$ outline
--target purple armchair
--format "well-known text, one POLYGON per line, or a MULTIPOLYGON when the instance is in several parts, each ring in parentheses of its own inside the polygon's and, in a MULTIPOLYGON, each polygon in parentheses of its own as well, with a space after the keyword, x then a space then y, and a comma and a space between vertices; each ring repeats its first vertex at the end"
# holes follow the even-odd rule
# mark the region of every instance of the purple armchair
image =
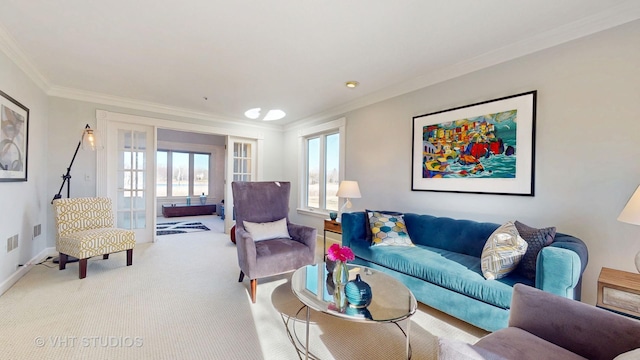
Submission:
POLYGON ((317 229, 290 223, 288 218, 290 187, 290 182, 232 182, 232 189, 236 222, 235 230, 238 259, 240 270, 239 283, 247 276, 251 281, 251 302, 256 303, 257 279, 288 272, 313 263, 315 256, 317 229), (245 222, 256 224, 268 225, 286 218, 286 230, 291 238, 281 237, 271 238, 255 241, 254 235, 246 229, 245 222))
MULTIPOLYGON (((535 359, 576 359, 611 360, 622 354, 640 348, 640 321, 636 320, 574 300, 562 297, 522 284, 516 284, 514 288, 509 319, 509 327, 494 332, 482 338, 472 346, 455 340, 439 338, 439 360, 451 360, 516 359, 520 360, 535 359)), ((632 354, 625 354, 623 359, 637 359, 640 352, 632 354)))

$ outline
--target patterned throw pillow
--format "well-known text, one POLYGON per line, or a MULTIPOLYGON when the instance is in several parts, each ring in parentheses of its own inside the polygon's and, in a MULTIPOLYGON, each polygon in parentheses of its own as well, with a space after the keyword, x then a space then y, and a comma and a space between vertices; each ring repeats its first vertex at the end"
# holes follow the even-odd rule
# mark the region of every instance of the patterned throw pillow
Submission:
POLYGON ((537 257, 542 248, 551 244, 554 240, 556 229, 555 227, 550 227, 539 229, 530 227, 517 221, 516 220, 515 225, 520 235, 528 244, 528 248, 516 270, 516 272, 530 279, 535 279, 537 257))
POLYGON ((402 215, 389 215, 374 211, 375 212, 368 212, 369 221, 372 234, 372 246, 414 246, 407 232, 405 223, 402 215))
POLYGON ((483 275, 486 279, 491 280, 503 278, 516 268, 526 251, 528 244, 519 234, 513 222, 508 222, 494 231, 485 244, 481 257, 481 267, 483 275))
POLYGON ((365 218, 366 240, 367 238, 370 242, 371 241, 373 236, 371 231, 371 227, 370 220, 371 213, 376 212, 385 215, 389 215, 402 216, 403 214, 399 212, 393 211, 376 210, 372 210, 366 209, 365 212, 365 218))

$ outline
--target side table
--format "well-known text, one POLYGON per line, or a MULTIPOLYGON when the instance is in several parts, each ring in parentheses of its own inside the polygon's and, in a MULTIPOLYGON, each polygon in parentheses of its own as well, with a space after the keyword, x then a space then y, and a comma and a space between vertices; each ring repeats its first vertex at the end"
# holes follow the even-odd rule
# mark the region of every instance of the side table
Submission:
POLYGON ((341 223, 337 221, 334 221, 329 219, 325 219, 324 221, 323 240, 323 259, 326 260, 326 250, 327 252, 326 243, 326 232, 330 232, 338 234, 342 234, 341 223))
POLYGON ((606 309, 628 316, 638 319, 640 319, 640 274, 607 268, 603 266, 598 279, 597 306, 606 309))

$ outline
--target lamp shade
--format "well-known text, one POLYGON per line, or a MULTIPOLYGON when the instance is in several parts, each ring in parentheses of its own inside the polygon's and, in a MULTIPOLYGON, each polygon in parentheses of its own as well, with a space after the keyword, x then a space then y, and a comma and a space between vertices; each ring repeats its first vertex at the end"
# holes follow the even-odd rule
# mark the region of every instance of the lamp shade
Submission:
POLYGON ((361 195, 357 181, 348 181, 346 180, 341 182, 338 190, 336 196, 349 199, 356 198, 361 198, 361 195))
POLYGON ((88 150, 95 151, 101 148, 100 139, 97 131, 90 128, 88 124, 83 131, 81 139, 81 145, 83 150, 88 150))
POLYGON ((629 200, 617 219, 619 221, 636 225, 640 225, 640 185, 629 200))

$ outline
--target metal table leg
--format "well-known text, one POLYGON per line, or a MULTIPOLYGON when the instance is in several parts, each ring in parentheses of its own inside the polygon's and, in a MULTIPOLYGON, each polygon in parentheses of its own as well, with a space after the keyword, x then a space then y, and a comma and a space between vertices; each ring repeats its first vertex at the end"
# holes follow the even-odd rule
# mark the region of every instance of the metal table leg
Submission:
POLYGON ((406 339, 406 355, 407 360, 408 360, 411 358, 410 347, 410 331, 411 317, 407 318, 407 322, 406 339))
POLYGON ((308 360, 309 358, 309 334, 310 314, 310 310, 309 306, 307 306, 306 321, 306 337, 305 356, 305 360, 308 360))

